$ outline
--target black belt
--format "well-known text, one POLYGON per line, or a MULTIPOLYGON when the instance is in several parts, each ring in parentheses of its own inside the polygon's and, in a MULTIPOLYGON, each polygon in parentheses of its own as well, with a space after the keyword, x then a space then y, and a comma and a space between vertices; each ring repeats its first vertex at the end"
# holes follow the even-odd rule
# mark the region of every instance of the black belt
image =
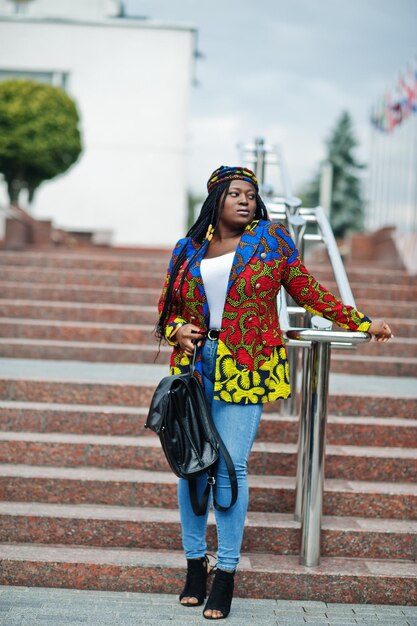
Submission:
POLYGON ((221 329, 209 329, 207 336, 208 339, 214 341, 219 339, 219 334, 220 336, 221 329))

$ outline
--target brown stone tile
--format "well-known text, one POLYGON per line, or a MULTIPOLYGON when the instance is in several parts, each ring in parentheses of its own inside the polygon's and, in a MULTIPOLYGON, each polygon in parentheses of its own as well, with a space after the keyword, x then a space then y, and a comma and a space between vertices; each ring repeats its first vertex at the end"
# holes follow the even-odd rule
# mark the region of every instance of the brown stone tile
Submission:
MULTIPOLYGON (((31 585, 48 586, 59 586, 96 589, 148 591, 177 593, 182 586, 184 573, 184 558, 179 552, 166 552, 112 549, 55 547, 2 544, 0 548, 3 564, 0 583, 25 585, 31 579, 31 585)), ((403 605, 415 603, 417 596, 415 584, 415 565, 399 567, 397 575, 397 564, 388 564, 384 570, 375 562, 371 568, 368 561, 340 559, 323 559, 319 568, 308 568, 298 565, 298 557, 253 555, 244 554, 236 579, 236 596, 251 597, 302 599, 338 602, 397 603, 403 605)))
POLYGON ((148 406, 154 390, 154 386, 148 385, 135 385, 119 383, 75 382, 8 379, 2 379, 0 383, 0 399, 9 401, 52 402, 101 405, 136 406, 148 406))
POLYGON ((87 303, 97 303, 131 305, 147 305, 156 306, 162 287, 162 280, 159 288, 140 288, 136 289, 128 288, 114 288, 110 289, 103 287, 71 285, 53 285, 46 283, 31 283, 0 281, 0 292, 3 298, 12 299, 29 299, 55 301, 64 301, 87 303))

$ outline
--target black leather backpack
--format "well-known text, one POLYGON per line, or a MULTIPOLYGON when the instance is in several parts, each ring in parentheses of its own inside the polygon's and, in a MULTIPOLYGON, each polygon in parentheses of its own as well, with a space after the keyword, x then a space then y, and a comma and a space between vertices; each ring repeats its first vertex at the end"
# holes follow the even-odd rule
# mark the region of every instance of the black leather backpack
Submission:
POLYGON ((164 452, 171 469, 177 476, 188 480, 192 507, 195 515, 204 515, 206 511, 211 487, 213 488, 213 504, 218 510, 225 511, 232 507, 236 502, 238 491, 236 472, 231 458, 212 421, 211 411, 201 384, 194 374, 197 346, 194 353, 189 373, 185 374, 167 376, 162 379, 154 392, 145 426, 155 432, 159 437, 164 452), (215 494, 216 488, 214 474, 220 450, 227 465, 231 486, 231 502, 226 508, 217 503, 215 494), (208 482, 200 502, 198 502, 195 477, 208 472, 208 482))

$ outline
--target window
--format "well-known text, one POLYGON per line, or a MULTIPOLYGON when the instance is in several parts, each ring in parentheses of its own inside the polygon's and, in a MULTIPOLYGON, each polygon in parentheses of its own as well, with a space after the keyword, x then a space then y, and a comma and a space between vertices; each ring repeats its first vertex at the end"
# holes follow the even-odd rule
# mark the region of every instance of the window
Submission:
POLYGON ((68 73, 60 71, 42 71, 22 70, 4 69, 0 68, 0 81, 20 78, 27 79, 49 84, 66 90, 68 81, 68 73))

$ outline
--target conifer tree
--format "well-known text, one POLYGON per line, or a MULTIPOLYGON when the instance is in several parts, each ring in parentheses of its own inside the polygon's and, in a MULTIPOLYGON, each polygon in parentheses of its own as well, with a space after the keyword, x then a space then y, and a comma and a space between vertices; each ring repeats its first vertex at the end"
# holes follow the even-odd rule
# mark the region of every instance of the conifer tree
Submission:
MULTIPOLYGON (((344 237, 348 230, 363 230, 363 222, 364 205, 362 195, 361 183, 358 173, 364 166, 357 161, 353 151, 357 145, 353 130, 353 125, 349 113, 344 111, 338 120, 329 138, 326 142, 327 150, 326 160, 330 162, 333 168, 332 195, 330 211, 330 222, 336 237, 344 237)), ((319 202, 320 178, 320 171, 314 177, 311 182, 307 184, 300 194, 305 206, 317 206, 319 202)))

